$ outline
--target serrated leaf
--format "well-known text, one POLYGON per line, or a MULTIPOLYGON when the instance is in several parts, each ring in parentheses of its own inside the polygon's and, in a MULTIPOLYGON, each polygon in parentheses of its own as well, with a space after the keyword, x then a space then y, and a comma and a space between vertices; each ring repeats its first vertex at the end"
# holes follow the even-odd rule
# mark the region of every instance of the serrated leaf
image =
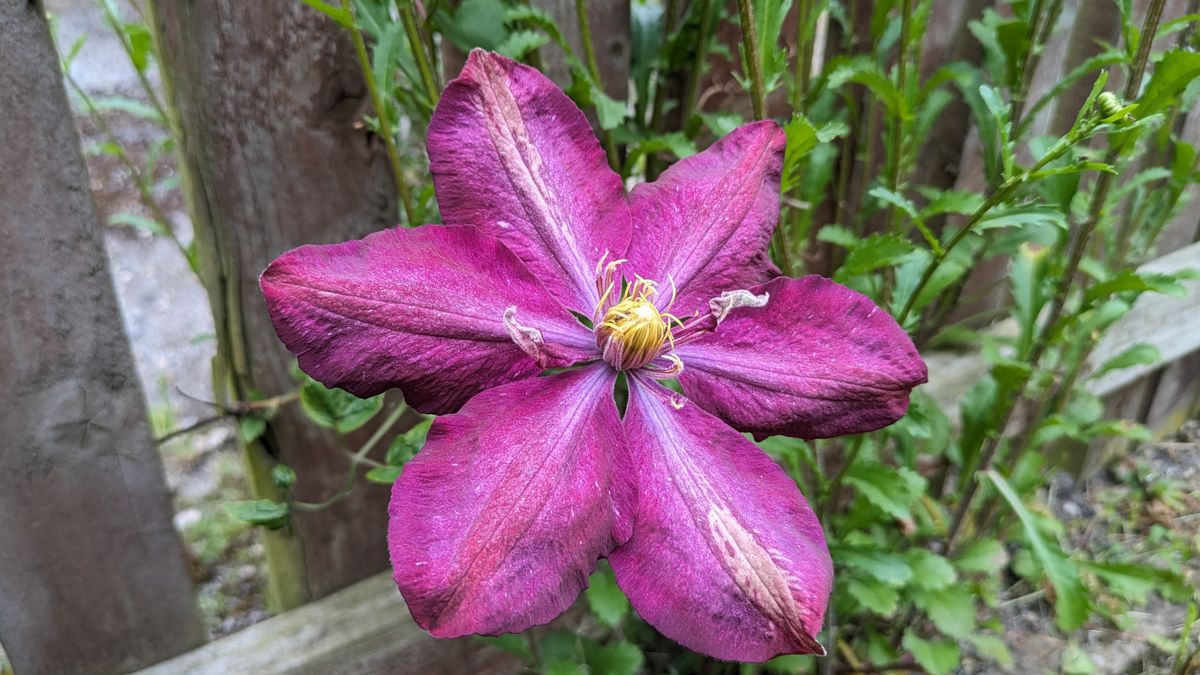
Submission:
POLYGON ((835 281, 844 282, 853 277, 869 273, 882 267, 890 266, 902 261, 916 250, 911 241, 896 234, 877 233, 864 238, 851 249, 844 262, 834 275, 835 281))
POLYGON ((817 130, 803 114, 795 113, 793 117, 784 127, 786 140, 785 155, 781 180, 781 193, 790 194, 794 189, 799 178, 799 169, 801 161, 818 143, 817 130))
POLYGON ((945 588, 957 582, 957 574, 952 564, 945 558, 930 551, 922 549, 915 549, 909 552, 909 561, 914 573, 912 582, 913 586, 931 591, 945 588))
POLYGON ((898 606, 899 594, 896 589, 875 579, 861 579, 851 578, 846 583, 846 591, 865 608, 881 616, 888 617, 894 614, 898 606))
POLYGON ((290 509, 287 504, 281 503, 266 499, 250 500, 229 502, 224 504, 225 511, 232 517, 242 522, 266 527, 270 529, 278 529, 286 526, 289 520, 290 509))
POLYGON ((401 466, 417 454, 423 446, 434 418, 428 417, 396 437, 389 446, 385 454, 385 463, 390 466, 401 466))
POLYGON ((901 643, 912 655, 919 665, 932 675, 942 675, 950 672, 957 668, 960 657, 959 647, 956 643, 946 640, 925 640, 910 632, 906 632, 901 643))
POLYGON ((994 574, 1000 571, 1008 564, 1009 558, 1008 553, 1000 542, 991 538, 976 538, 966 544, 954 559, 954 564, 958 569, 968 572, 976 572, 990 574, 994 574))
POLYGON ((1056 542, 1052 543, 1044 537, 1035 520, 1017 494, 1003 477, 994 470, 987 470, 984 475, 989 478, 1021 522, 1033 553, 1053 588, 1057 624, 1061 630, 1068 632, 1081 626, 1087 618, 1089 607, 1087 595, 1079 577, 1078 570, 1074 562, 1068 559, 1056 542))
POLYGON ((885 107, 890 116, 899 117, 907 117, 907 111, 902 97, 894 83, 880 68, 874 61, 865 58, 854 60, 835 67, 827 78, 828 89, 835 90, 851 83, 866 86, 885 107))
POLYGON ((506 37, 504 22, 507 17, 505 4, 500 0, 464 0, 452 15, 443 9, 435 12, 434 17, 444 37, 448 39, 457 47, 466 53, 477 47, 494 50, 506 37))
POLYGON ((1088 288, 1085 294, 1085 302, 1090 304, 1117 293, 1132 292, 1140 293, 1149 292, 1156 292, 1176 296, 1182 296, 1187 292, 1174 276, 1168 274, 1148 273, 1141 273, 1131 270, 1123 270, 1110 279, 1095 284, 1088 288))
POLYGON ((589 642, 584 643, 585 659, 589 675, 635 675, 641 671, 644 661, 644 655, 638 646, 626 641, 617 641, 605 645, 601 645, 589 642))
POLYGON ((518 30, 511 33, 497 46, 496 51, 504 56, 518 60, 548 43, 550 39, 545 33, 529 30, 518 30))
POLYGON ((929 617, 939 632, 951 638, 964 639, 974 630, 976 618, 976 610, 974 602, 974 593, 969 587, 957 585, 930 591, 919 591, 913 595, 917 604, 929 617))
POLYGON ((1165 53, 1156 65, 1150 79, 1145 88, 1134 113, 1137 118, 1143 119, 1158 112, 1172 104, 1175 100, 1200 73, 1200 53, 1184 50, 1173 50, 1165 53))
POLYGON ((1013 658, 1011 653, 1004 641, 993 635, 976 634, 968 636, 968 640, 980 656, 1004 668, 1012 667, 1013 658))
POLYGON ((891 586, 900 587, 908 583, 912 577, 912 570, 905 559, 897 554, 870 548, 838 546, 830 546, 833 559, 841 565, 852 567, 865 573, 873 578, 891 586))
POLYGON ((585 592, 589 606, 600 622, 610 628, 615 628, 620 625, 628 614, 630 605, 628 600, 617 584, 611 568, 606 564, 600 564, 596 572, 590 577, 588 587, 585 592))
POLYGON ((886 513, 899 520, 908 520, 912 518, 910 507, 918 500, 924 489, 924 479, 918 474, 906 468, 897 468, 882 464, 866 462, 857 462, 847 470, 844 479, 846 483, 855 487, 866 499, 886 513))
POLYGON ((321 426, 334 429, 340 433, 348 433, 361 427, 381 409, 383 402, 382 395, 366 399, 361 399, 341 389, 330 389, 310 378, 301 388, 300 401, 302 408, 309 418, 321 426))
POLYGON ((1038 224, 1047 224, 1061 229, 1066 227, 1065 215, 1057 209, 1051 207, 1038 205, 1016 205, 994 209, 977 223, 976 230, 980 231, 1008 227, 1027 227, 1038 224))
POLYGON ((1152 365, 1161 361, 1163 357, 1157 347, 1146 343, 1137 343, 1107 361, 1089 375, 1089 379, 1098 377, 1108 372, 1136 366, 1152 365))

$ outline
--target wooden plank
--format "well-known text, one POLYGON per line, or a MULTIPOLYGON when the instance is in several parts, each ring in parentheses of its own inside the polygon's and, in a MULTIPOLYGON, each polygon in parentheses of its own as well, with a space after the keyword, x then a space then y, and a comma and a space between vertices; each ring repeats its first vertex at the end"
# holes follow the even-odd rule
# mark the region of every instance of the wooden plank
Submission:
POLYGON ((472 639, 436 640, 414 624, 388 572, 369 578, 325 598, 260 623, 184 655, 141 671, 139 675, 225 675, 234 671, 262 675, 380 675, 398 673, 419 673, 423 675, 498 674, 521 672, 521 663, 472 639))
POLYGON ((171 508, 157 448, 148 429, 143 399, 113 290, 97 215, 53 46, 38 2, 0 0, 0 197, 0 438, 5 443, 0 455, 0 639, 20 675, 122 672, 167 658, 204 642, 204 633, 179 542, 171 523, 171 508))

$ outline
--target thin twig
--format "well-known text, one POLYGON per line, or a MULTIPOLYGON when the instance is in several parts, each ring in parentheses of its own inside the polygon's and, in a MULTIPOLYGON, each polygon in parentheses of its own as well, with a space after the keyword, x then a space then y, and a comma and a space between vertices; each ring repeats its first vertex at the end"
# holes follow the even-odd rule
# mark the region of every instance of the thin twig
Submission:
POLYGON ((410 193, 404 178, 401 160, 393 136, 387 109, 375 81, 371 64, 361 32, 357 25, 353 6, 350 0, 342 0, 342 9, 352 17, 353 27, 349 29, 359 63, 372 105, 376 113, 380 131, 391 167, 396 189, 404 211, 407 225, 412 226, 418 225, 410 193))
MULTIPOLYGON (((594 84, 598 88, 602 88, 601 74, 596 56, 588 18, 585 0, 576 0, 575 4, 581 44, 588 69, 594 84)), ((620 160, 615 142, 610 130, 602 129, 602 138, 610 166, 615 170, 620 171, 620 160)))
POLYGON ((397 9, 419 72, 431 105, 436 105, 439 97, 439 87, 434 77, 425 43, 417 24, 414 4, 413 0, 396 0, 397 9))

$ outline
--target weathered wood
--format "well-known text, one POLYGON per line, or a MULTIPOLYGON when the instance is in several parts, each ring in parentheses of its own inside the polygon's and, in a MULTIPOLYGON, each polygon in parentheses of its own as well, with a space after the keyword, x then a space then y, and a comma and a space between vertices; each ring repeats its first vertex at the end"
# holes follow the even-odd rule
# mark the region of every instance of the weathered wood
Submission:
MULTIPOLYGON (((389 170, 380 140, 359 124, 367 108, 367 92, 348 36, 329 19, 299 2, 241 2, 234 0, 154 0, 155 24, 160 38, 164 79, 181 134, 181 162, 218 340, 214 390, 227 399, 248 400, 256 390, 273 396, 296 386, 289 373, 293 360, 272 331, 257 282, 260 272, 275 257, 294 246, 351 239, 396 223, 398 213, 389 170)), ((386 567, 385 530, 387 489, 371 485, 324 511, 295 513, 295 537, 283 531, 267 534, 271 596, 279 607, 324 595, 386 567)), ((294 467, 300 476, 292 494, 302 501, 323 501, 341 488, 349 465, 332 434, 311 424, 293 405, 274 419, 262 440, 246 449, 256 492, 269 496, 273 488, 267 474, 274 457, 294 467)))
POLYGON ((325 598, 260 623, 177 658, 141 671, 139 675, 224 675, 235 672, 262 675, 383 675, 402 674, 425 675, 498 674, 521 672, 521 663, 472 639, 436 640, 420 629, 413 622, 388 572, 372 577, 325 598))
POLYGON ((0 189, 0 412, 0 636, 15 668, 21 675, 124 672, 178 654, 203 642, 204 634, 176 533, 158 451, 149 432, 142 395, 111 282, 99 223, 53 46, 39 4, 23 0, 0 0, 0 189))

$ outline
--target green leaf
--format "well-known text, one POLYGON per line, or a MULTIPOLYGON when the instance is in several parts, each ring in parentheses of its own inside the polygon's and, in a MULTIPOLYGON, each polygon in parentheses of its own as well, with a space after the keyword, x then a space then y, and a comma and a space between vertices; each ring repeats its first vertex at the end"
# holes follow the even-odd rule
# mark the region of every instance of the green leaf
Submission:
POLYGON ((974 600, 974 592, 967 586, 957 585, 931 591, 919 591, 914 594, 914 599, 917 604, 929 617, 939 632, 951 638, 964 639, 975 629, 976 611, 974 600))
POLYGON ((1182 93, 1193 80, 1200 75, 1200 53, 1184 50, 1173 50, 1165 53, 1155 67, 1152 75, 1142 94, 1134 113, 1137 118, 1143 119, 1160 111, 1174 103, 1177 96, 1182 93))
POLYGON ((911 653, 913 657, 925 670, 933 675, 942 675, 950 672, 957 668, 960 657, 959 647, 956 643, 946 640, 925 640, 910 632, 906 632, 901 644, 911 653))
POLYGON ((436 10, 434 17, 444 36, 465 53, 476 47, 494 50, 503 42, 507 34, 504 25, 506 18, 506 8, 502 0, 464 0, 452 16, 445 10, 436 10))
POLYGON ((1176 572, 1143 564, 1112 562, 1085 562, 1083 568, 1103 581, 1111 591, 1131 602, 1140 605, 1147 604, 1150 592, 1157 592, 1169 600, 1178 602, 1186 600, 1191 593, 1186 579, 1176 572))
POLYGON ((1015 205, 992 210, 976 224, 977 232, 1006 227, 1029 227, 1039 224, 1047 224, 1064 230, 1066 226, 1065 217, 1062 212, 1055 208, 1039 205, 1015 205))
POLYGON ((984 473, 993 483, 1021 521, 1034 556, 1038 561, 1054 591, 1056 618, 1059 628, 1067 633, 1081 626, 1088 616, 1089 604, 1086 592, 1080 580, 1077 567, 1062 551, 1056 542, 1052 543, 1045 538, 1038 527, 1037 522, 1008 482, 997 471, 989 470, 984 473))
POLYGON ((513 655, 527 663, 532 663, 534 658, 525 635, 521 634, 505 634, 498 636, 476 636, 474 639, 493 646, 505 652, 513 655))
POLYGON ((383 401, 382 395, 366 399, 361 399, 341 389, 329 389, 314 380, 309 379, 300 389, 300 403, 307 416, 320 426, 334 429, 340 433, 348 433, 361 427, 382 409, 383 401))
POLYGON ((348 29, 355 29, 352 16, 349 12, 340 7, 336 7, 320 0, 300 0, 306 5, 318 11, 326 16, 343 28, 348 29))
POLYGON ((114 96, 93 98, 93 102, 97 109, 108 111, 122 111, 153 122, 165 126, 166 122, 154 107, 140 101, 126 97, 114 96))
POLYGON ((297 478, 297 474, 293 468, 285 464, 276 464, 272 469, 271 474, 272 482, 281 489, 285 490, 291 487, 295 482, 297 478))
POLYGON ((842 565, 855 568, 886 584, 897 587, 903 586, 909 582, 913 573, 906 560, 897 554, 870 548, 841 546, 830 546, 833 559, 842 565))
POLYGON ((799 177, 798 172, 801 161, 818 143, 816 129, 803 114, 796 113, 784 128, 786 139, 785 157, 783 166, 781 184, 781 193, 790 194, 794 189, 799 177))
POLYGON ((893 82, 880 68, 878 64, 865 57, 844 63, 833 70, 827 78, 828 89, 835 90, 852 83, 864 86, 871 91, 893 117, 907 117, 907 111, 903 98, 893 82))
POLYGON ((860 238, 848 229, 839 225, 830 224, 824 226, 818 231, 817 236, 818 241, 834 244, 843 248, 850 249, 857 245, 860 240, 860 238))
POLYGON ((610 628, 616 628, 623 622, 629 611, 629 602, 625 595, 617 585, 611 567, 606 564, 598 565, 597 571, 590 577, 588 587, 585 592, 590 608, 600 622, 610 628))
POLYGON ((846 583, 846 591, 865 608, 881 616, 890 617, 897 609, 900 594, 894 588, 875 579, 864 579, 850 578, 846 583))
POLYGON ((996 636, 976 633, 967 638, 978 654, 995 664, 1005 668, 1010 668, 1013 663, 1013 658, 1009 649, 1002 639, 996 636))
POLYGON ((398 466, 381 466, 370 469, 365 476, 367 480, 380 484, 391 485, 401 475, 402 467, 398 466))
POLYGON ((1091 659, 1081 648, 1076 642, 1071 641, 1067 646, 1062 655, 1062 672, 1065 675, 1090 675, 1097 672, 1096 665, 1091 659))
POLYGON ((267 499, 228 502, 224 504, 225 511, 232 517, 242 522, 266 527, 270 529, 278 529, 288 525, 290 510, 288 505, 267 499))
POLYGON ((131 213, 123 212, 109 216, 108 222, 110 226, 126 226, 146 231, 156 235, 169 235, 170 233, 164 225, 155 220, 131 213))
POLYGON ((641 650, 637 645, 624 641, 618 641, 604 645, 588 642, 584 643, 585 659, 589 675, 635 675, 641 671, 644 661, 644 656, 641 650))
POLYGON ((263 417, 256 415, 247 415, 238 419, 238 425, 239 435, 244 443, 251 443, 256 440, 266 431, 267 425, 267 421, 263 417))
POLYGON ((1009 559, 1008 553, 1000 542, 991 538, 976 538, 964 546, 955 558, 954 563, 957 568, 966 572, 976 572, 988 574, 995 574, 1002 570, 1007 564, 1009 559))
POLYGON ((912 581, 913 586, 930 591, 943 589, 957 582, 957 574, 952 564, 947 559, 928 550, 922 549, 914 549, 909 552, 909 562, 914 574, 912 581))
POLYGON ((551 39, 543 33, 530 30, 518 30, 511 33, 497 46, 496 51, 503 55, 513 59, 520 59, 548 43, 551 39))
POLYGON ((1132 292, 1140 293, 1149 292, 1156 292, 1176 296, 1184 296, 1187 292, 1174 276, 1168 274, 1148 273, 1141 273, 1131 270, 1123 270, 1113 277, 1104 281, 1094 284, 1088 288, 1085 294, 1085 302, 1091 304, 1117 293, 1132 292))
POLYGON ((919 474, 906 468, 897 468, 882 464, 867 462, 857 462, 848 469, 844 479, 846 483, 855 487, 866 499, 886 513, 899 520, 910 520, 912 515, 909 509, 923 495, 925 482, 919 474))
POLYGON ((862 240, 852 248, 842 266, 835 272, 834 279, 842 283, 853 277, 869 273, 881 267, 890 266, 902 261, 916 250, 912 243, 907 239, 895 234, 875 233, 862 240))
POLYGON ((1152 365, 1161 361, 1163 357, 1157 347, 1146 343, 1138 343, 1128 348, 1124 351, 1110 359, 1089 375, 1089 379, 1096 378, 1107 372, 1137 366, 1152 365))
POLYGON ((397 436, 388 447, 385 456, 385 463, 390 466, 401 466, 414 456, 423 446, 429 429, 434 420, 432 416, 417 423, 404 433, 397 436))

